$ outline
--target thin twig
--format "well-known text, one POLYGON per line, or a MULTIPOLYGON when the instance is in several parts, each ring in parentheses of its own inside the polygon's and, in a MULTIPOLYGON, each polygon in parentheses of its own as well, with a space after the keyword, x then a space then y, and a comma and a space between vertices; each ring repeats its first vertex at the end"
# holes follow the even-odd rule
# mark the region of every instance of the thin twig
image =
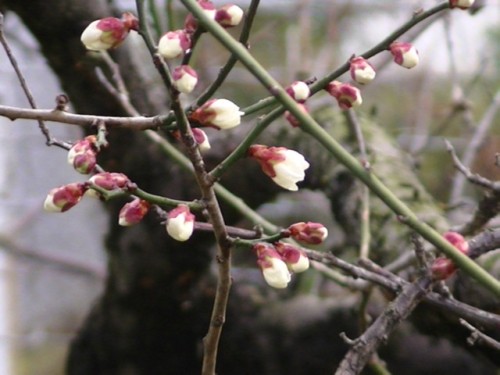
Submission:
MULTIPOLYGON (((17 76, 21 86, 32 109, 36 109, 37 107, 35 100, 32 94, 20 69, 16 59, 5 37, 4 30, 4 16, 0 11, 0 41, 17 76)), ((53 144, 50 134, 49 130, 41 119, 35 119, 38 121, 39 127, 46 140, 46 144, 49 146, 53 144)))
MULTIPOLYGON (((500 89, 495 95, 490 105, 484 114, 475 131, 462 158, 462 162, 465 167, 469 168, 474 160, 481 146, 485 139, 487 133, 494 121, 495 116, 500 107, 500 89)), ((457 173, 453 180, 451 193, 450 194, 449 203, 453 204, 457 202, 461 196, 465 185, 465 176, 461 173, 457 173)))
POLYGON ((386 341, 391 333, 402 320, 406 319, 418 304, 428 292, 432 282, 430 277, 425 276, 418 279, 413 283, 406 285, 402 292, 396 298, 365 332, 358 338, 354 340, 354 344, 341 362, 335 373, 337 375, 349 374, 354 375, 360 373, 373 354, 382 343, 386 341))
POLYGON ((85 115, 69 113, 57 110, 39 109, 27 109, 23 108, 0 105, 0 116, 6 117, 12 120, 23 119, 50 121, 85 127, 95 126, 99 122, 104 122, 108 128, 125 128, 139 131, 149 129, 156 129, 162 125, 163 116, 143 117, 123 117, 107 116, 85 115))
POLYGON ((472 346, 477 344, 481 344, 487 346, 496 350, 500 352, 500 342, 499 342, 488 336, 469 323, 463 319, 459 319, 460 324, 469 330, 471 334, 467 340, 467 343, 472 346))

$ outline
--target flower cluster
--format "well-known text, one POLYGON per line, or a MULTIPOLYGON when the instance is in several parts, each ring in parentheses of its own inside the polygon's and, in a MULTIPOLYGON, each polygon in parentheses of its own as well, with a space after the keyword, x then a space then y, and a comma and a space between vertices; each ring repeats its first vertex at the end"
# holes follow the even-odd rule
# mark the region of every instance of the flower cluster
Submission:
MULTIPOLYGON (((309 267, 309 259, 302 249, 288 243, 279 241, 272 244, 260 242, 254 245, 253 248, 257 256, 257 263, 261 269, 265 280, 270 286, 280 289, 285 288, 291 280, 291 273, 298 273, 306 271, 309 267)), ((321 223, 301 222, 292 225, 281 233, 284 237, 290 237, 302 243, 315 245, 321 243, 327 238, 328 231, 321 223)))
MULTIPOLYGON (((454 263, 451 259, 444 257, 437 257, 433 262, 431 266, 431 272, 433 276, 436 280, 444 280, 451 276, 458 269, 454 263)), ((469 245, 462 235, 458 233, 454 232, 447 232, 443 234, 443 237, 462 253, 468 256, 469 250, 469 245)))
POLYGON ((265 281, 272 287, 280 289, 286 288, 291 279, 291 272, 299 273, 309 269, 309 260, 302 250, 289 244, 278 242, 273 245, 266 243, 257 243, 252 247, 257 256, 257 265, 261 268, 265 281))
POLYGON ((270 177, 276 184, 290 191, 298 191, 297 182, 302 181, 305 177, 305 170, 309 168, 309 164, 301 154, 293 150, 288 149, 284 147, 270 147, 262 145, 251 145, 248 151, 249 156, 257 161, 260 165, 264 173, 270 177))

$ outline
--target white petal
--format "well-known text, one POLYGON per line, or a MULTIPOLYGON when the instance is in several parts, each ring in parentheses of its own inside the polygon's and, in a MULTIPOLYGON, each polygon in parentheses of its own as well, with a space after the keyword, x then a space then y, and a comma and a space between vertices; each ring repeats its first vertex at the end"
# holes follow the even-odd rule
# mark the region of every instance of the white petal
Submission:
POLYGON ((267 284, 275 288, 281 289, 286 288, 291 279, 291 276, 286 264, 282 260, 275 258, 271 259, 272 267, 268 267, 263 269, 263 275, 265 280, 267 284))
POLYGON ((298 273, 306 271, 309 268, 310 264, 309 260, 307 256, 301 255, 298 262, 293 264, 289 264, 289 267, 293 272, 298 273))
POLYGON ((105 50, 110 49, 111 45, 102 41, 101 38, 103 31, 97 28, 97 24, 101 21, 98 20, 91 22, 83 32, 81 36, 81 40, 87 49, 99 51, 100 50, 105 50))
POLYGON ((238 106, 232 102, 226 99, 220 99, 213 102, 210 106, 211 110, 215 111, 216 115, 212 122, 215 125, 222 129, 229 129, 235 127, 239 125, 241 121, 241 116, 245 113, 240 111, 238 106))
POLYGON ((193 220, 186 222, 184 215, 178 215, 177 217, 168 219, 166 229, 170 236, 178 241, 187 241, 191 236, 193 232, 194 226, 193 220))
POLYGON ((286 159, 284 161, 276 163, 273 167, 276 174, 276 176, 272 178, 275 183, 284 188, 293 191, 299 190, 296 183, 305 179, 305 171, 310 165, 301 154, 293 150, 283 150, 279 152, 284 154, 286 159))
POLYGON ((61 212, 62 210, 62 209, 54 204, 53 198, 54 198, 53 194, 51 194, 49 193, 44 202, 44 210, 48 212, 61 212))

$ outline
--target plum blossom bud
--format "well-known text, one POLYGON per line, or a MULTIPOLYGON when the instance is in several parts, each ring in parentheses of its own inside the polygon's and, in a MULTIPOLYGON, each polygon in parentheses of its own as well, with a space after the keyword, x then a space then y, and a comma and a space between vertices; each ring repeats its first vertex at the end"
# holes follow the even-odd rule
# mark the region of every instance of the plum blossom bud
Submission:
POLYGON ((163 35, 160 39, 158 45, 158 52, 163 58, 168 59, 173 59, 179 57, 191 47, 191 42, 190 37, 185 30, 178 30, 174 31, 170 31, 163 35))
MULTIPOLYGON (((202 9, 205 14, 211 19, 215 19, 216 15, 216 10, 215 6, 211 1, 207 0, 198 0, 198 4, 202 9)), ((198 21, 190 12, 185 19, 184 28, 188 34, 193 34, 198 27, 198 21)))
POLYGON ((375 77, 376 73, 372 65, 364 58, 359 56, 354 58, 350 60, 350 74, 353 80, 360 84, 366 84, 372 81, 375 77))
POLYGON ((262 145, 251 145, 248 151, 249 156, 257 160, 265 174, 269 176, 276 184, 286 189, 293 191, 298 191, 297 182, 302 181, 305 177, 305 170, 309 168, 309 164, 299 152, 282 147, 269 147, 262 145))
POLYGON ((188 94, 192 92, 196 85, 198 81, 198 76, 195 70, 188 65, 182 65, 175 68, 172 73, 173 83, 174 86, 179 92, 188 94))
POLYGON ((241 121, 241 116, 245 114, 239 110, 240 108, 232 102, 226 99, 211 99, 194 111, 191 115, 191 119, 198 122, 204 126, 210 126, 219 129, 229 129, 238 126, 241 121))
POLYGON ((56 188, 52 189, 48 194, 44 202, 44 210, 50 212, 63 212, 68 210, 77 204, 81 199, 85 192, 88 188, 87 184, 83 183, 72 183, 56 188))
MULTIPOLYGON (((285 119, 293 126, 291 127, 298 127, 300 126, 300 122, 291 112, 287 111, 286 111, 284 117, 285 115, 285 119)), ((305 113, 310 113, 305 105, 306 104, 298 103, 297 103, 297 105, 302 112, 305 113)))
POLYGON ((222 26, 226 28, 237 26, 241 21, 243 17, 244 13, 242 9, 238 6, 233 4, 226 4, 217 10, 215 17, 215 20, 222 26))
POLYGON ((307 244, 315 245, 320 244, 327 238, 328 234, 327 228, 320 223, 312 222, 300 222, 292 225, 287 229, 289 232, 291 237, 300 242, 307 244))
POLYGON ((356 107, 362 104, 362 98, 359 89, 349 84, 336 81, 332 81, 326 86, 325 90, 332 96, 336 98, 341 109, 348 109, 352 107, 356 107))
POLYGON ((456 232, 450 232, 443 233, 443 237, 461 252, 466 255, 468 255, 469 249, 469 245, 462 235, 456 232))
POLYGON ((73 166, 76 171, 83 174, 88 174, 94 170, 96 163, 96 149, 95 145, 96 141, 96 136, 91 135, 75 143, 69 151, 67 157, 68 163, 73 166))
POLYGON ((88 25, 81 35, 81 40, 87 49, 98 51, 105 50, 116 47, 123 42, 129 33, 130 30, 138 30, 138 19, 131 13, 128 12, 123 14, 121 19, 109 17, 94 21, 88 25))
POLYGON ((299 103, 304 103, 309 97, 311 93, 309 87, 305 82, 301 81, 296 81, 286 88, 286 92, 296 101, 299 103))
MULTIPOLYGON (((90 183, 105 190, 110 191, 126 188, 130 182, 129 178, 125 175, 121 173, 109 172, 101 172, 103 173, 98 173, 91 177, 89 180, 90 183)), ((87 195, 94 197, 100 197, 100 194, 94 190, 88 190, 87 195)))
POLYGON ((149 202, 137 198, 127 203, 121 208, 119 215, 119 225, 124 226, 130 226, 139 223, 143 218, 149 210, 150 206, 149 202))
POLYGON ((449 0, 450 9, 451 8, 467 9, 469 8, 474 4, 475 0, 449 0))
POLYGON ((189 239, 193 233, 194 227, 195 216, 191 213, 188 206, 181 204, 174 209, 169 212, 166 226, 166 230, 171 237, 178 241, 185 241, 189 239))
POLYGON ((291 276, 286 263, 282 259, 280 255, 273 246, 265 243, 256 243, 253 248, 257 255, 257 263, 261 269, 266 283, 272 287, 279 289, 286 288, 291 279, 291 276))
POLYGON ((293 272, 298 273, 306 271, 309 267, 310 263, 308 258, 304 252, 300 249, 292 245, 282 242, 278 242, 274 244, 277 251, 281 256, 283 260, 287 265, 289 269, 293 272))
POLYGON ((205 132, 201 129, 197 128, 193 128, 192 130, 193 136, 201 152, 206 151, 210 149, 211 147, 207 136, 205 132))
POLYGON ((395 41, 388 47, 396 63, 408 69, 415 67, 419 62, 419 57, 417 49, 410 43, 400 42, 395 41))
POLYGON ((448 258, 443 257, 439 257, 434 260, 431 266, 431 272, 434 279, 439 280, 445 280, 452 275, 453 275, 457 268, 452 260, 448 258))
MULTIPOLYGON (((431 266, 431 272, 434 278, 438 280, 444 280, 451 276, 455 272, 457 268, 453 261, 451 259, 443 257, 437 257, 433 262, 431 266)), ((469 250, 469 245, 468 243, 461 234, 454 232, 447 232, 443 234, 443 237, 462 253, 468 256, 469 250)))

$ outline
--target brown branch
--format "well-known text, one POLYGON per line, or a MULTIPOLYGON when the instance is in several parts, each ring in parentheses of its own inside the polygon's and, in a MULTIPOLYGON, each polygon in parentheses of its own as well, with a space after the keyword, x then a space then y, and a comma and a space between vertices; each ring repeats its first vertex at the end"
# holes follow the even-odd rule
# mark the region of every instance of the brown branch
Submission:
POLYGON ((412 312, 428 291, 432 283, 430 276, 425 276, 418 279, 413 283, 406 285, 403 290, 396 298, 366 331, 358 338, 354 342, 352 346, 340 364, 335 373, 336 375, 351 374, 359 374, 381 343, 385 342, 389 335, 401 321, 405 319, 412 312))
POLYGON ((500 351, 500 342, 499 342, 488 336, 469 323, 465 319, 460 319, 460 324, 469 330, 471 334, 467 340, 467 343, 472 346, 476 344, 481 344, 492 348, 496 350, 500 351))
MULTIPOLYGON (((20 69, 16 59, 5 37, 4 32, 4 16, 0 11, 0 41, 16 74, 20 83, 22 89, 26 96, 31 108, 36 109, 37 107, 35 100, 32 94, 20 69)), ((45 136, 47 145, 53 144, 49 131, 44 123, 41 119, 37 119, 41 133, 45 136)))
POLYGON ((49 121, 67 124, 87 127, 94 126, 99 122, 104 122, 108 128, 125 128, 133 130, 137 130, 156 129, 162 125, 163 116, 143 117, 125 117, 105 116, 87 115, 75 114, 61 111, 56 109, 52 110, 42 109, 27 109, 23 108, 0 105, 0 115, 11 120, 24 119, 49 121))

